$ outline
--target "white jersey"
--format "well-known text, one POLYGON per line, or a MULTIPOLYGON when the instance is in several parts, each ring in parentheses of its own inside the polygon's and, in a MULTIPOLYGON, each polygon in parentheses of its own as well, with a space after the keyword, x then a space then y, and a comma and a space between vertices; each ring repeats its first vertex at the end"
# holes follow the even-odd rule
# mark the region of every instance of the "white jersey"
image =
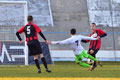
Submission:
POLYGON ((75 55, 79 55, 84 49, 81 44, 81 40, 97 40, 97 38, 88 37, 80 35, 74 35, 69 38, 65 40, 59 41, 52 41, 51 44, 69 44, 73 49, 75 55))

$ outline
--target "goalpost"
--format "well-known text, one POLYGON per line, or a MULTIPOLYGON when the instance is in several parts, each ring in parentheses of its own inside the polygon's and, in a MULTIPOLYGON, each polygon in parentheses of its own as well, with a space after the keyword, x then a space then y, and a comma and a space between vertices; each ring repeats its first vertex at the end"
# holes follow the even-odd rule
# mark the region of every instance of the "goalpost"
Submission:
MULTIPOLYGON (((27 5, 27 1, 0 1, 0 16, 1 14, 0 21, 0 64, 23 64, 28 65, 28 49, 26 44, 26 40, 24 44, 19 44, 19 40, 17 39, 16 34, 15 34, 18 29, 27 24, 28 9, 27 5)), ((22 33, 22 38, 24 38, 25 41, 25 37, 22 33)))

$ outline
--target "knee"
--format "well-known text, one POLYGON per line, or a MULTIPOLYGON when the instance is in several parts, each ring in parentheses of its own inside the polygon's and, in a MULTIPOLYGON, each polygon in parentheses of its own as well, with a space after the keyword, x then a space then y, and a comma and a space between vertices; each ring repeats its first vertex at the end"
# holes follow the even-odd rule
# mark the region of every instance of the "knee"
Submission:
POLYGON ((82 63, 80 60, 77 64, 81 65, 82 63))
POLYGON ((42 54, 40 54, 40 58, 43 58, 45 56, 42 54))
POLYGON ((35 61, 35 59, 38 59, 38 56, 36 55, 33 56, 35 61))

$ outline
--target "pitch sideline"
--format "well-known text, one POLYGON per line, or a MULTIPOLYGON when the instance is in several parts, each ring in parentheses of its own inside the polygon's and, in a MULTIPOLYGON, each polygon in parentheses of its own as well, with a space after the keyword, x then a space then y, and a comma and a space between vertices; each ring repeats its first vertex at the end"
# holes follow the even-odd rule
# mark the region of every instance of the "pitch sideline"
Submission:
POLYGON ((31 78, 0 78, 0 80, 120 80, 120 78, 38 78, 34 77, 36 78, 33 77, 31 78))

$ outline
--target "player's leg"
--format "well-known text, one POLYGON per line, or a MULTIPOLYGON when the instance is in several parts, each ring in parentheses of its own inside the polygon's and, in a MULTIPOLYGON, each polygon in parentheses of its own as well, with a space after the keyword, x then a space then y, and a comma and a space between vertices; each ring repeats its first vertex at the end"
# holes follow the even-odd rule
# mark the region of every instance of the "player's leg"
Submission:
POLYGON ((47 72, 51 72, 52 71, 48 69, 47 63, 45 58, 41 52, 40 57, 41 59, 45 68, 47 72))
POLYGON ((38 70, 38 73, 41 73, 41 71, 38 59, 36 47, 34 43, 34 41, 30 41, 28 44, 29 51, 29 55, 32 56, 33 56, 35 64, 38 70))
POLYGON ((75 56, 75 59, 76 63, 83 67, 87 67, 90 68, 92 66, 83 62, 82 61, 83 57, 80 53, 79 55, 75 56))
POLYGON ((88 58, 95 61, 99 61, 97 59, 92 56, 88 54, 87 53, 84 49, 83 52, 81 54, 86 58, 88 58))
MULTIPOLYGON (((96 55, 99 49, 93 50, 95 49, 91 49, 90 51, 89 49, 89 54, 95 58, 96 58, 96 55)), ((96 67, 97 67, 97 64, 95 60, 93 66, 96 67)))
POLYGON ((41 73, 40 64, 39 66, 38 56, 36 55, 32 56, 34 57, 34 61, 36 65, 36 66, 38 69, 38 73, 41 73))
POLYGON ((47 72, 52 72, 48 69, 46 60, 42 53, 42 50, 40 44, 38 40, 35 40, 34 42, 36 54, 41 56, 40 57, 40 58, 42 62, 45 67, 47 72))
POLYGON ((88 67, 90 72, 91 71, 93 70, 93 66, 86 63, 82 62, 83 56, 84 55, 80 54, 76 56, 75 57, 76 63, 83 67, 88 67))
POLYGON ((83 50, 82 55, 86 58, 88 58, 95 61, 102 67, 102 66, 101 62, 97 60, 97 59, 92 56, 88 54, 87 53, 85 50, 83 50))
MULTIPOLYGON (((96 58, 96 53, 94 49, 93 53, 89 54, 92 56, 95 58, 96 58)), ((94 61, 93 66, 96 67, 97 67, 96 61, 94 61)))
MULTIPOLYGON (((83 57, 87 58, 91 57, 90 58, 97 61, 98 60, 93 57, 88 55, 86 51, 84 49, 81 54, 83 57)), ((96 68, 92 65, 89 67, 89 71, 95 70, 93 69, 96 68)))

